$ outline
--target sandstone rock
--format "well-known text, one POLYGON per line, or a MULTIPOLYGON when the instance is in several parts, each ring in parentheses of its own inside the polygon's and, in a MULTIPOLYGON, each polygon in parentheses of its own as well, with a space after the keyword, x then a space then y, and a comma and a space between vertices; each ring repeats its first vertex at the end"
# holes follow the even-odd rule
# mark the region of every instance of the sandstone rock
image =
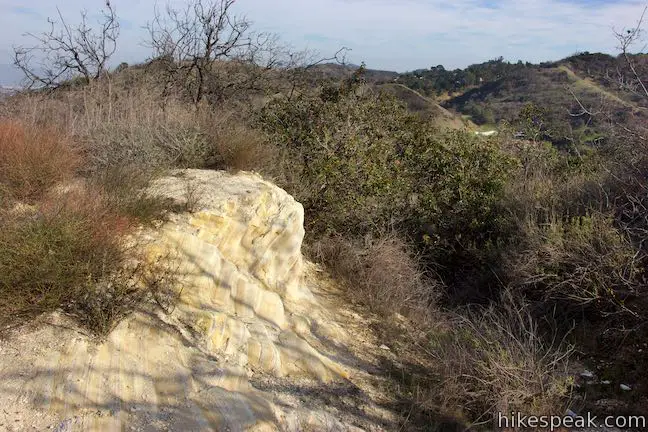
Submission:
POLYGON ((0 403, 20 419, 28 417, 35 428, 65 424, 69 430, 106 431, 125 429, 191 431, 214 430, 245 430, 266 431, 290 428, 301 421, 313 426, 326 423, 341 424, 318 412, 300 409, 298 414, 274 403, 273 395, 253 387, 248 379, 255 374, 291 380, 313 380, 324 384, 347 379, 351 374, 349 362, 330 352, 330 347, 343 346, 352 339, 331 317, 335 313, 323 309, 308 288, 310 282, 304 279, 301 245, 304 234, 302 206, 284 191, 253 174, 230 175, 222 172, 186 170, 156 182, 150 192, 184 203, 188 181, 199 198, 194 214, 173 214, 161 228, 144 230, 133 239, 150 262, 158 262, 179 277, 173 289, 179 300, 169 315, 150 305, 128 317, 100 344, 73 331, 63 316, 53 315, 56 326, 47 325, 17 334, 0 353, 3 387, 0 391, 0 403))

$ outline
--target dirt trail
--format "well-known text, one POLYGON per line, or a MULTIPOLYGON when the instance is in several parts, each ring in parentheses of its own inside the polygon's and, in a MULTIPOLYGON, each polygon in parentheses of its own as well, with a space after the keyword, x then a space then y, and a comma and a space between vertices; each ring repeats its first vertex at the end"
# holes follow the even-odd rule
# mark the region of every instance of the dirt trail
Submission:
POLYGON ((635 109, 641 109, 637 105, 622 99, 617 95, 605 89, 589 78, 582 78, 575 73, 571 68, 566 65, 562 65, 558 67, 558 69, 567 73, 570 78, 574 81, 573 84, 582 89, 588 90, 600 94, 606 98, 615 102, 625 107, 635 109))

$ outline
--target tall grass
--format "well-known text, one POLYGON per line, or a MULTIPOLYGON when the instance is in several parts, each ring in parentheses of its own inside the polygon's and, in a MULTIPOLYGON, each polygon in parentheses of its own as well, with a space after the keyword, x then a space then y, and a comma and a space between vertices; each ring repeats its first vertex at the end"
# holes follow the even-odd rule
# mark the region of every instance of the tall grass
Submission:
POLYGON ((80 323, 95 334, 104 334, 133 306, 135 273, 125 278, 120 276, 129 257, 120 240, 135 224, 158 216, 160 208, 157 202, 139 194, 145 183, 132 182, 134 176, 121 176, 111 180, 95 176, 87 180, 74 175, 85 163, 80 147, 73 144, 72 137, 58 129, 37 122, 28 126, 19 120, 1 119, 0 124, 0 190, 3 194, 0 203, 0 330, 26 322, 43 313, 61 309, 75 316, 80 323))
POLYGON ((94 197, 75 193, 74 198, 67 198, 62 202, 45 203, 33 214, 2 220, 0 232, 0 326, 29 318, 62 307, 69 307, 81 297, 84 291, 89 289, 121 264, 123 256, 118 237, 127 225, 125 221, 115 216, 94 197))
POLYGON ((443 288, 442 284, 424 273, 420 263, 410 246, 404 240, 394 233, 388 233, 374 240, 367 246, 339 236, 321 238, 310 247, 311 253, 315 259, 326 264, 335 277, 345 283, 351 296, 357 301, 367 306, 375 312, 388 314, 399 312, 420 318, 427 315, 431 306, 440 295, 443 288))
POLYGON ((264 140, 261 134, 246 125, 245 120, 248 113, 237 104, 197 108, 173 94, 162 94, 159 84, 138 69, 108 79, 97 81, 87 86, 75 87, 50 94, 19 95, 0 107, 0 115, 20 119, 24 124, 57 128, 66 132, 78 142, 85 157, 83 171, 88 175, 107 170, 135 170, 155 176, 170 168, 213 168, 239 170, 274 171, 275 153, 272 146, 264 140))
POLYGON ((467 310, 460 314, 452 314, 446 331, 433 335, 426 350, 433 360, 435 372, 438 378, 437 388, 422 393, 419 403, 430 406, 461 419, 472 426, 482 424, 497 427, 494 423, 498 413, 523 412, 529 415, 561 415, 569 405, 573 381, 568 372, 568 361, 572 349, 560 338, 547 340, 540 331, 524 300, 516 298, 508 292, 503 294, 499 304, 480 309, 467 310))
POLYGON ((192 109, 172 99, 166 101, 159 98, 157 90, 143 82, 141 86, 126 87, 112 84, 108 81, 100 81, 89 85, 52 94, 17 95, 11 106, 5 108, 12 117, 19 118, 26 124, 49 127, 53 125, 65 131, 80 144, 86 158, 83 169, 87 171, 100 170, 116 166, 132 165, 147 170, 179 164, 193 164, 204 146, 196 116, 192 109))
POLYGON ((0 119, 0 182, 3 186, 4 193, 15 199, 22 200, 32 200, 37 199, 56 183, 71 179, 80 165, 81 158, 78 150, 71 145, 69 137, 58 129, 52 127, 42 128, 27 128, 20 121, 0 119))

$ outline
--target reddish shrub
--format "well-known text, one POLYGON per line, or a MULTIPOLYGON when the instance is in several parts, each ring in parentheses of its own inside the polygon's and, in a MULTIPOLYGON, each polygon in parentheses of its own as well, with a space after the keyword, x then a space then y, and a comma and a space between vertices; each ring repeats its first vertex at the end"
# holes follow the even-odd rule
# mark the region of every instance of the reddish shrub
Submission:
POLYGON ((34 200, 40 197, 55 184, 72 178, 80 162, 80 156, 67 137, 58 130, 51 128, 29 128, 17 121, 9 120, 0 120, 0 184, 4 193, 15 199, 24 200, 34 200))

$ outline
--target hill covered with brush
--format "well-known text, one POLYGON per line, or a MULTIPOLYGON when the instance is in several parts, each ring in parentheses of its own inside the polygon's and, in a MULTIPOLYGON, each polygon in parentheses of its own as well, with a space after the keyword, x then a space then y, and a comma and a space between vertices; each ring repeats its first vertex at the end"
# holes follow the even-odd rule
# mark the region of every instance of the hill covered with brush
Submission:
MULTIPOLYGON (((284 412, 312 413, 315 403, 332 405, 324 418, 384 430, 493 430, 499 412, 519 411, 529 415, 647 414, 648 260, 648 150, 643 56, 580 55, 541 65, 493 61, 452 72, 440 67, 402 74, 314 62, 278 46, 275 39, 250 34, 249 23, 231 16, 232 0, 190 0, 188 10, 154 21, 149 33, 150 60, 110 69, 111 44, 118 44, 118 17, 108 2, 101 27, 83 30, 105 44, 56 45, 56 40, 39 48, 59 55, 45 72, 30 67, 30 47, 16 49, 17 61, 31 86, 0 101, 0 332, 11 337, 18 354, 32 331, 39 335, 40 369, 27 361, 14 363, 15 350, 3 352, 0 360, 15 367, 1 400, 24 403, 23 377, 36 376, 27 395, 44 409, 69 411, 61 394, 49 394, 47 389, 74 392, 93 424, 133 424, 163 429, 173 421, 231 426, 230 416, 245 416, 247 426, 279 427, 284 412), (103 391, 100 373, 66 370, 98 354, 99 364, 112 369, 124 340, 134 360, 147 359, 136 341, 148 337, 171 341, 162 346, 148 340, 141 347, 168 347, 180 360, 158 351, 155 379, 132 379, 133 388, 154 388, 158 399, 150 402, 130 388, 103 391), (58 349, 48 323, 62 315, 74 336, 65 342, 86 354, 62 361, 64 371, 49 372, 51 354, 58 349), (186 265, 158 267, 158 253, 183 252, 186 265), (287 295, 310 291, 331 307, 320 309, 287 295), (138 256, 141 233, 164 244, 138 256), (354 326, 349 338, 340 336, 328 322, 354 326), (300 278, 302 251, 316 277, 300 278), (477 136, 470 121, 500 133, 477 136), (316 369, 306 386, 300 374, 309 367, 316 369), (150 194, 160 183, 170 185, 163 194, 150 194), (72 382, 48 387, 49 377, 72 382), (276 223, 259 222, 280 213, 276 223), (241 367, 226 373, 230 361, 241 367), (213 418, 219 408, 226 422, 213 418)), ((129 372, 124 371, 105 376, 117 387, 129 372)), ((43 416, 24 426, 47 426, 43 416)))
MULTIPOLYGON (((542 111, 546 137, 556 144, 590 144, 609 135, 606 129, 610 122, 626 124, 646 121, 648 114, 645 96, 627 77, 633 75, 623 55, 616 57, 604 54, 581 53, 555 62, 549 62, 538 65, 520 62, 512 63, 499 59, 457 70, 447 70, 440 66, 399 75, 398 82, 435 99, 445 107, 468 117, 476 124, 494 126, 503 121, 514 122, 526 104, 532 104, 542 111), (591 115, 598 112, 605 112, 606 117, 591 115)), ((631 55, 631 59, 639 76, 646 76, 648 72, 648 55, 631 55)))

